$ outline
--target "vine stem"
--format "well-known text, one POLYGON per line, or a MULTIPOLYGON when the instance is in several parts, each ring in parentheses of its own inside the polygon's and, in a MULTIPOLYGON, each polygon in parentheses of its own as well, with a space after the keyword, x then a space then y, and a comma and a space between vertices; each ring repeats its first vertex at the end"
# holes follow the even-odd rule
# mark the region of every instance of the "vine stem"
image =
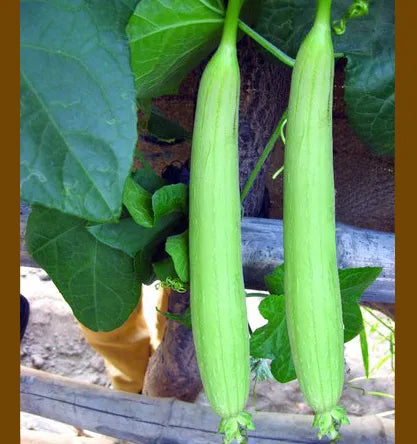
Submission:
MULTIPOLYGON (((250 37, 266 50, 283 63, 288 66, 292 68, 295 63, 295 59, 291 57, 273 44, 241 20, 239 18, 239 27, 241 31, 242 31, 250 37)), ((335 53, 334 55, 335 59, 339 59, 345 57, 345 53, 335 53)))
POLYGON ((330 23, 331 9, 332 0, 318 0, 316 14, 314 23, 317 24, 321 24, 330 27, 330 23))
POLYGON ((289 56, 270 42, 246 24, 241 20, 239 20, 239 28, 254 40, 261 46, 268 51, 283 63, 290 67, 293 67, 295 63, 295 59, 289 56))
POLYGON ((257 162, 248 179, 242 191, 241 196, 241 203, 245 199, 253 184, 263 165, 273 148, 281 133, 281 127, 283 123, 287 117, 287 109, 283 114, 278 124, 274 130, 269 140, 257 162))
POLYGON ((237 31, 238 25, 239 15, 243 0, 229 0, 226 12, 225 20, 224 25, 223 32, 221 40, 221 45, 228 45, 236 47, 237 31))
POLYGON ((267 292, 263 293, 246 293, 246 298, 255 297, 261 297, 265 298, 265 297, 269 296, 269 293, 265 293, 267 292))

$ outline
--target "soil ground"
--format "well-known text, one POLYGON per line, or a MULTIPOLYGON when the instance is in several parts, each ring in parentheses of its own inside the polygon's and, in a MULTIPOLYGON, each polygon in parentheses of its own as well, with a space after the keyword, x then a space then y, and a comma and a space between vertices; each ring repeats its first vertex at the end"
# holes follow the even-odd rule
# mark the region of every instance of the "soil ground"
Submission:
MULTIPOLYGON (((31 310, 29 323, 20 348, 21 364, 78 380, 104 386, 110 386, 106 373, 103 359, 87 345, 69 307, 45 272, 39 269, 21 267, 21 293, 29 300, 31 310)), ((115 444, 121 441, 87 432, 88 436, 81 436, 74 427, 25 413, 21 413, 21 443, 86 443, 115 444)), ((372 327, 368 327, 368 337, 370 356, 370 370, 385 359, 381 366, 371 373, 372 379, 360 379, 350 384, 371 391, 394 395, 394 380, 391 364, 388 341, 381 339, 381 335, 387 335, 387 330, 382 326, 368 313, 364 313, 365 320, 374 327, 378 324, 378 329, 372 332, 372 327)), ((282 384, 272 381, 265 381, 257 383, 256 392, 256 408, 262 411, 297 413, 311 413, 303 400, 297 382, 282 384)), ((346 407, 349 415, 360 415, 392 412, 388 417, 393 417, 394 400, 390 397, 365 394, 359 389, 345 388, 341 402, 346 407)), ((347 379, 364 378, 364 372, 359 342, 356 338, 346 345, 345 356, 350 372, 347 379)), ((258 298, 250 298, 248 309, 251 326, 256 329, 265 322, 256 309, 258 298)), ((205 396, 201 393, 196 402, 207 404, 205 396)), ((253 407, 253 401, 251 397, 248 404, 253 407)))

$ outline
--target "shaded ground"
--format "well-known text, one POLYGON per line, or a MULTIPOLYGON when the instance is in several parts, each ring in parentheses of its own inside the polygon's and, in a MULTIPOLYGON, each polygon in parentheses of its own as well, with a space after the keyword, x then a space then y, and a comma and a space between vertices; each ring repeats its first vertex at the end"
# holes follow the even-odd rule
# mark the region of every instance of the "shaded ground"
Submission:
MULTIPOLYGON (((29 324, 20 349, 22 365, 39 369, 78 380, 105 386, 110 384, 105 372, 103 359, 92 350, 86 343, 68 305, 64 301, 54 285, 43 270, 21 267, 21 292, 30 301, 31 311, 29 324)), ((89 437, 82 436, 75 438, 78 432, 73 427, 21 412, 22 443, 54 442, 58 444, 74 442, 84 443, 115 444, 122 441, 93 434, 89 437)), ((310 413, 309 409, 303 400, 296 381, 284 385, 272 381, 259 382, 256 391, 256 405, 259 410, 294 413, 310 413)), ((394 400, 388 397, 365 395, 358 389, 345 388, 341 402, 352 416, 386 412, 394 410, 394 400)), ((394 383, 391 367, 390 358, 386 360, 374 374, 375 379, 367 381, 359 380, 352 384, 363 387, 367 390, 394 394, 394 383)), ((357 338, 346 345, 346 360, 350 370, 349 379, 363 377, 364 373, 359 343, 357 338)), ((384 330, 379 327, 379 332, 369 333, 370 363, 371 369, 385 357, 389 357, 389 345, 387 341, 379 342, 384 330)), ((256 310, 257 298, 250 298, 249 315, 252 327, 258 328, 264 321, 256 310)), ((202 392, 196 402, 207 404, 205 396, 202 392)), ((374 318, 366 314, 366 320, 370 323, 375 323, 374 318)), ((249 401, 249 406, 253 406, 252 396, 249 401)))

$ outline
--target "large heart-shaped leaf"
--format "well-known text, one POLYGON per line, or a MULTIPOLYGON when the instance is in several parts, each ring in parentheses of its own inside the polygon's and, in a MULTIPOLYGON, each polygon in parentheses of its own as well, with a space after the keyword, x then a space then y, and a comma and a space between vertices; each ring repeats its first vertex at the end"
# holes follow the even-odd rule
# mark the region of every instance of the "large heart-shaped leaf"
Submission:
POLYGON ((32 203, 36 203, 93 221, 110 221, 118 218, 121 211, 123 187, 131 167, 137 137, 135 93, 133 77, 130 67, 129 47, 125 34, 125 26, 136 4, 135 0, 114 1, 86 0, 76 0, 72 1, 56 0, 52 2, 29 0, 21 2, 21 78, 21 198, 32 203))
POLYGON ((220 39, 224 17, 224 8, 221 0, 142 0, 137 6, 127 26, 127 33, 130 43, 132 58, 132 67, 135 77, 135 83, 138 95, 142 100, 163 95, 174 94, 178 91, 178 87, 184 76, 215 48, 220 39))
MULTIPOLYGON (((394 149, 394 1, 390 0, 370 1, 369 15, 348 21, 346 33, 340 36, 334 35, 333 39, 336 52, 342 52, 347 58, 345 85, 345 98, 349 120, 357 135, 378 155, 393 155, 394 149)), ((312 25, 316 3, 309 0, 263 0, 257 27, 258 32, 288 54, 295 57, 300 44, 312 25)), ((353 0, 341 0, 332 4, 332 20, 341 19, 353 0)))
POLYGON ((39 207, 34 207, 28 219, 26 235, 26 244, 29 252, 36 262, 47 272, 60 292, 71 307, 76 318, 89 329, 96 331, 110 331, 119 327, 124 323, 137 305, 140 293, 140 287, 135 275, 133 260, 130 256, 119 250, 110 247, 98 241, 86 228, 87 221, 76 217, 67 215, 56 210, 39 207))

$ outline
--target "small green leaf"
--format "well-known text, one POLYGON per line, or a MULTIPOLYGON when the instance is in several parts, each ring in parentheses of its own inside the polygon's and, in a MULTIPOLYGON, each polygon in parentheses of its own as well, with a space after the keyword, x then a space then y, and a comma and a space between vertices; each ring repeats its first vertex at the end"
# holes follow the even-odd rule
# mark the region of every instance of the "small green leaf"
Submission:
POLYGON ((185 283, 189 282, 189 261, 188 238, 188 229, 186 231, 178 235, 171 236, 167 238, 165 249, 167 253, 171 256, 176 272, 181 280, 185 283))
POLYGON ((344 342, 348 342, 359 334, 363 327, 363 321, 361 311, 358 303, 353 301, 344 299, 342 292, 342 309, 344 329, 344 342))
POLYGON ((177 214, 168 214, 157 221, 154 227, 149 229, 147 240, 147 242, 142 244, 141 249, 136 253, 134 263, 138 280, 148 285, 152 283, 155 279, 155 275, 152 263, 155 257, 159 256, 163 251, 163 246, 167 236, 171 234, 183 224, 183 219, 180 214, 176 213, 177 214))
POLYGON ((286 351, 271 362, 271 372, 275 379, 281 383, 285 383, 290 381, 296 379, 296 374, 292 358, 288 360, 288 353, 290 353, 290 347, 288 342, 288 351, 286 351))
POLYGON ((250 353, 252 357, 259 358, 267 358, 272 360, 271 365, 271 372, 275 379, 282 383, 287 382, 296 378, 296 376, 292 360, 286 321, 285 310, 285 297, 282 295, 271 295, 262 300, 259 306, 259 311, 264 318, 268 320, 267 324, 257 329, 252 335, 250 339, 250 353))
POLYGON ((155 279, 155 276, 152 265, 152 252, 153 252, 151 248, 147 248, 138 251, 135 256, 134 261, 134 268, 138 281, 139 281, 146 285, 149 285, 153 283, 155 279))
POLYGON ((281 264, 275 268, 275 269, 272 273, 265 276, 264 279, 267 289, 271 294, 281 295, 284 294, 284 264, 281 264))
POLYGON ((152 228, 145 228, 140 226, 130 217, 122 219, 117 223, 87 226, 88 231, 101 242, 113 248, 121 250, 133 258, 139 250, 149 249, 154 245, 163 243, 167 235, 174 232, 180 225, 182 217, 178 214, 170 214, 160 219, 152 228))
POLYGON ((274 359, 276 351, 281 347, 277 342, 277 335, 276 331, 280 326, 282 329, 282 323, 285 319, 285 301, 283 296, 270 295, 262 300, 259 306, 259 311, 264 318, 269 321, 268 323, 254 331, 250 339, 250 355, 255 358, 274 359))
POLYGON ((155 222, 162 216, 175 212, 179 212, 188 215, 188 188, 186 185, 179 183, 180 184, 169 185, 162 187, 153 194, 152 199, 152 204, 155 222))
POLYGON ((359 302, 361 295, 377 278, 382 271, 382 267, 362 267, 358 268, 339 269, 339 276, 340 288, 344 299, 359 302))
POLYGON ((123 204, 125 205, 133 219, 138 225, 145 227, 152 227, 154 222, 152 207, 152 195, 138 184, 130 177, 129 177, 126 182, 123 195, 123 204))
POLYGON ((135 171, 132 176, 132 179, 145 190, 153 194, 156 191, 167 184, 165 180, 157 175, 153 169, 149 166, 145 165, 145 166, 135 171))
POLYGON ((149 135, 153 137, 158 141, 172 144, 173 143, 177 143, 186 140, 190 140, 191 136, 184 128, 180 126, 178 122, 172 121, 168 119, 164 116, 162 112, 153 106, 151 116, 148 122, 147 130, 149 135))
MULTIPOLYGON (((160 310, 156 307, 157 312, 161 314, 168 319, 173 320, 181 324, 186 326, 187 328, 192 329, 191 316, 191 311, 188 307, 184 314, 178 314, 166 312, 164 312, 160 310)), ((219 427, 219 432, 223 432, 225 430, 220 430, 220 428, 219 427)), ((222 426, 222 424, 219 425, 222 426)))
POLYGON ((94 331, 111 331, 121 326, 127 319, 137 305, 140 293, 139 282, 136 280, 132 258, 121 251, 110 247, 98 241, 86 228, 87 221, 67 215, 56 210, 34 206, 28 220, 26 234, 26 245, 31 256, 48 274, 73 311, 76 318, 84 325, 94 331))
POLYGON ((167 278, 178 278, 177 274, 175 270, 173 260, 172 262, 171 256, 160 261, 156 262, 152 264, 155 274, 158 280, 162 281, 166 281, 167 278))
POLYGON ((362 315, 360 310, 359 303, 362 294, 376 279, 382 270, 382 267, 361 267, 363 268, 339 269, 339 278, 342 303, 344 330, 344 342, 350 341, 360 333, 363 327, 362 315))

